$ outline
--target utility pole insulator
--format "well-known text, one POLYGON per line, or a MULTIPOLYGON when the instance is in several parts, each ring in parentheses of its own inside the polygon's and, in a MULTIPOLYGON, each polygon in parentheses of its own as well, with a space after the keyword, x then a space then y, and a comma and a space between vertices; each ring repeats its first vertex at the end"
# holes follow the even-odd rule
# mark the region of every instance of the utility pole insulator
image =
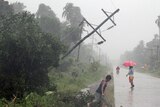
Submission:
MULTIPOLYGON (((94 30, 96 29, 84 18, 84 21, 94 30)), ((97 30, 95 32, 105 41, 106 41, 97 30)))
MULTIPOLYGON (((107 11, 105 11, 102 9, 101 9, 108 18, 110 16, 105 12, 107 11)), ((111 18, 109 19, 114 25, 115 27, 116 25, 116 24, 111 18)))

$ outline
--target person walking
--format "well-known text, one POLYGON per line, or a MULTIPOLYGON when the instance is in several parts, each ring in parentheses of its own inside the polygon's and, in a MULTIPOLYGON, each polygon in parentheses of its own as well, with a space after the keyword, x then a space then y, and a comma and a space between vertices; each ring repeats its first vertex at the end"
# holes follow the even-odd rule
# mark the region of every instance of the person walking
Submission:
POLYGON ((108 83, 111 79, 111 75, 107 75, 105 79, 100 82, 102 83, 100 83, 98 88, 97 89, 95 93, 95 97, 94 100, 88 103, 87 102, 87 107, 91 107, 92 105, 92 104, 101 102, 102 104, 103 106, 103 104, 108 105, 107 101, 104 99, 104 93, 108 83))
POLYGON ((116 73, 119 74, 120 68, 118 65, 116 68, 116 73))
POLYGON ((129 81, 131 85, 131 88, 135 87, 134 86, 133 79, 134 81, 134 73, 133 66, 129 66, 129 71, 126 75, 126 77, 129 76, 129 81))

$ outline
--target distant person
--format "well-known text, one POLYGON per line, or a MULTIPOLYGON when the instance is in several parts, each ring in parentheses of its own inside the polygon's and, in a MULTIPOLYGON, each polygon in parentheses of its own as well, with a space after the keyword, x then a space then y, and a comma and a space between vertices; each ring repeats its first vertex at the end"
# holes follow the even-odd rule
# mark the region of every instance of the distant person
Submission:
POLYGON ((104 98, 104 93, 108 83, 111 79, 111 75, 107 75, 105 79, 101 81, 101 82, 99 86, 96 91, 95 95, 95 99, 87 104, 87 107, 92 107, 93 104, 98 103, 102 103, 103 106, 103 104, 108 105, 106 100, 104 98))
POLYGON ((116 68, 116 73, 119 74, 120 68, 118 65, 116 68))
POLYGON ((129 71, 127 75, 126 76, 130 75, 129 76, 129 81, 131 85, 131 88, 135 87, 134 86, 133 79, 134 81, 134 73, 133 66, 129 66, 129 71))

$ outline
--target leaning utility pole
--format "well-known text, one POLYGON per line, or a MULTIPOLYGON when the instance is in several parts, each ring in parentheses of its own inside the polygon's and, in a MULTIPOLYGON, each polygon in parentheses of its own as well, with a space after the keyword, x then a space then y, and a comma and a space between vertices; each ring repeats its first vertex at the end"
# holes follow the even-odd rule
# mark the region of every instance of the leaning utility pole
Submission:
POLYGON ((97 30, 95 30, 95 29, 84 17, 84 21, 94 30, 96 31, 95 32, 105 41, 106 41, 97 30))
MULTIPOLYGON (((102 9, 101 9, 108 18, 110 16, 105 12, 107 11, 105 11, 102 9)), ((114 24, 115 27, 116 25, 116 24, 110 17, 110 21, 114 24)))
POLYGON ((100 25, 95 28, 95 30, 94 30, 87 35, 76 44, 61 58, 63 59, 67 56, 79 45, 86 39, 92 35, 94 33, 106 22, 115 14, 120 11, 119 10, 118 8, 116 11, 115 11, 103 21, 100 25))

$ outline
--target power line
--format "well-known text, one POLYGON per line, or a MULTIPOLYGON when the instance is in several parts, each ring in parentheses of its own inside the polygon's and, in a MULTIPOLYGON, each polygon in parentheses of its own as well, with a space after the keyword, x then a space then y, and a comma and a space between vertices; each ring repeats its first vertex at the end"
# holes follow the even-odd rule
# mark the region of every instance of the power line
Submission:
POLYGON ((64 53, 64 57, 63 55, 61 59, 63 59, 67 56, 79 45, 86 39, 92 35, 94 33, 105 23, 115 14, 120 11, 119 10, 118 8, 116 11, 115 11, 108 17, 102 22, 98 25, 100 26, 98 26, 91 32, 83 38, 76 44, 65 54, 64 53))
POLYGON ((112 1, 114 0, 110 0, 111 3, 115 9, 117 8, 114 2, 112 1))

